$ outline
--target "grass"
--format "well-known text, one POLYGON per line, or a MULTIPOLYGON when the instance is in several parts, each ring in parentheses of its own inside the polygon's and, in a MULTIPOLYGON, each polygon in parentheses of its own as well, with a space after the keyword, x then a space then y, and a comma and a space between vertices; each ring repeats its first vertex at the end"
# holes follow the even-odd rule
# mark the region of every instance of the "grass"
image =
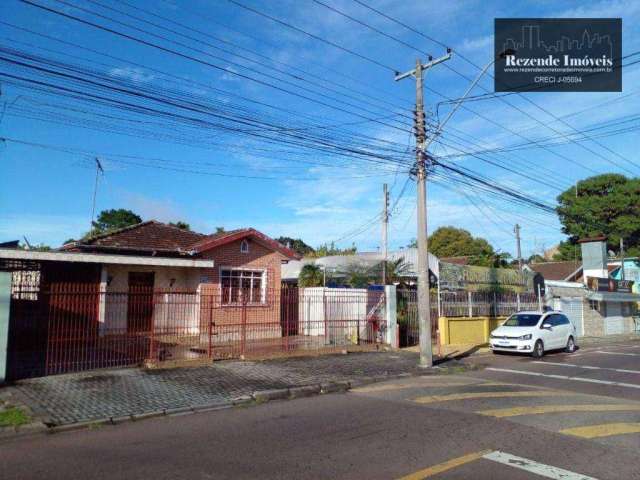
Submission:
POLYGON ((14 407, 10 407, 0 412, 0 427, 12 426, 15 427, 29 423, 30 423, 31 419, 25 412, 18 408, 14 407))

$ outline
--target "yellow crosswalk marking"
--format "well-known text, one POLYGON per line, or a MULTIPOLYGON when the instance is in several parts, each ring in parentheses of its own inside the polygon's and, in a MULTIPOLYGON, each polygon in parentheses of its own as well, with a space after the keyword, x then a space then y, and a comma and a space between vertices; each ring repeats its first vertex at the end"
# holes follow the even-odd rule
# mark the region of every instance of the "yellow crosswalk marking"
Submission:
POLYGON ((572 392, 550 391, 503 391, 481 392, 472 392, 441 395, 434 395, 417 397, 411 401, 422 404, 460 400, 492 398, 542 397, 549 396, 566 396, 577 395, 572 392))
POLYGON ((500 418, 525 415, 533 415, 551 413, 574 412, 601 412, 624 411, 640 411, 640 404, 580 404, 578 405, 553 405, 531 406, 507 408, 478 411, 476 413, 500 418))
POLYGON ((459 380, 451 381, 426 381, 422 380, 408 383, 394 384, 389 384, 383 383, 383 384, 360 387, 351 390, 351 392, 362 393, 368 393, 390 391, 414 388, 429 387, 449 387, 483 385, 481 382, 473 381, 457 381, 459 380))
POLYGON ((559 431, 561 433, 589 439, 617 435, 636 433, 640 433, 640 423, 611 423, 607 424, 602 424, 578 427, 564 429, 559 431))
POLYGON ((452 459, 442 463, 423 469, 400 478, 397 480, 421 480, 474 461, 491 452, 491 450, 482 451, 476 452, 452 459))

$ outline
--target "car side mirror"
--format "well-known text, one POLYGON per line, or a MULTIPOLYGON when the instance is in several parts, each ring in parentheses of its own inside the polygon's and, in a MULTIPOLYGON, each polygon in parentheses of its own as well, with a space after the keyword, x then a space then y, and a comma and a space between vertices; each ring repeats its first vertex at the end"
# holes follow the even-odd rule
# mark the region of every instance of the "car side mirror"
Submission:
POLYGON ((552 329, 552 325, 548 323, 543 323, 541 328, 544 329, 550 330, 552 329))

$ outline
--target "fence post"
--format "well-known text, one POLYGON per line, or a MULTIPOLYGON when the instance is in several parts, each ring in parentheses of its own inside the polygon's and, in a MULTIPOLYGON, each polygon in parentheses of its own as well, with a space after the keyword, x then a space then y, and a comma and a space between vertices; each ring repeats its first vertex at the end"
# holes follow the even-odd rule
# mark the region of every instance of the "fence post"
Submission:
POLYGON ((517 305, 517 311, 520 311, 521 309, 520 297, 519 292, 516 293, 517 305))
POLYGON ((469 290, 468 295, 468 317, 473 317, 472 304, 472 294, 469 290))
POLYGON ((0 272, 0 384, 4 383, 7 377, 8 345, 9 327, 11 292, 11 284, 12 276, 11 272, 0 272))
POLYGON ((397 319, 397 300, 396 285, 385 285, 384 289, 385 299, 385 315, 386 325, 385 342, 394 348, 399 348, 398 328, 397 319))
POLYGON ((537 285, 538 301, 539 311, 542 312, 541 292, 540 285, 540 284, 537 285))

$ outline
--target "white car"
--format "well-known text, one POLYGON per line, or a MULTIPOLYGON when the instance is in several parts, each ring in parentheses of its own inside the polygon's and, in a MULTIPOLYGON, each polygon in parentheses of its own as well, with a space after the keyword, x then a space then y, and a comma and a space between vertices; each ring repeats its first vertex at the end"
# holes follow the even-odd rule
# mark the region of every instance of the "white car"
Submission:
POLYGON ((545 351, 563 349, 570 354, 576 350, 576 328, 563 313, 556 311, 541 312, 537 311, 524 311, 513 314, 505 321, 503 325, 491 332, 490 339, 490 347, 493 352, 514 352, 529 353, 534 357, 539 358, 543 356, 545 351))

